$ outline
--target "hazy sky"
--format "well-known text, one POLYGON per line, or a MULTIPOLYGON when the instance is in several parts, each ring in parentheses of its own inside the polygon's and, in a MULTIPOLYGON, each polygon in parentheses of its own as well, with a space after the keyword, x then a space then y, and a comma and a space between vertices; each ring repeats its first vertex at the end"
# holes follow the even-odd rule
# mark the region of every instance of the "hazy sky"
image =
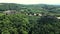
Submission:
POLYGON ((0 3, 13 3, 24 4, 60 4, 60 0, 0 0, 0 3))

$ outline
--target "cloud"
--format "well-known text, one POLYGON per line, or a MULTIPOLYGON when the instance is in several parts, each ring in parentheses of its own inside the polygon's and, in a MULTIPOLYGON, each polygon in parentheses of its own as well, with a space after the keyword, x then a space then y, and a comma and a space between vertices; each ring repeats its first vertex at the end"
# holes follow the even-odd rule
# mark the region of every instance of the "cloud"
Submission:
POLYGON ((14 3, 25 4, 60 4, 60 0, 0 0, 0 3, 14 3))

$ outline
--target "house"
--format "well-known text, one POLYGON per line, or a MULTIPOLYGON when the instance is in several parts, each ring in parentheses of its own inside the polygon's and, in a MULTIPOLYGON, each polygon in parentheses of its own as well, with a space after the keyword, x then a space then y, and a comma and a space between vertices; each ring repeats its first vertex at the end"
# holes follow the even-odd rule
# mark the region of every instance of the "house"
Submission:
POLYGON ((60 19, 60 17, 57 17, 57 19, 60 19))
POLYGON ((7 15, 10 14, 15 14, 17 12, 14 10, 9 10, 2 12, 7 15))
POLYGON ((35 16, 36 16, 35 12, 34 15, 35 16))
POLYGON ((42 14, 38 14, 38 16, 42 16, 42 14))

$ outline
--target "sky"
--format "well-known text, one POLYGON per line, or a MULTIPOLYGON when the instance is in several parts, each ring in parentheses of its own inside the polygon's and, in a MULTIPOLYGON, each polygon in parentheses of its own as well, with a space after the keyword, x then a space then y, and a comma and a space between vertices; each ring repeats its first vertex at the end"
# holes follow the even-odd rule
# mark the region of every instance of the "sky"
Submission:
POLYGON ((0 3, 13 3, 24 4, 55 4, 53 5, 58 4, 60 5, 60 0, 0 0, 0 3))

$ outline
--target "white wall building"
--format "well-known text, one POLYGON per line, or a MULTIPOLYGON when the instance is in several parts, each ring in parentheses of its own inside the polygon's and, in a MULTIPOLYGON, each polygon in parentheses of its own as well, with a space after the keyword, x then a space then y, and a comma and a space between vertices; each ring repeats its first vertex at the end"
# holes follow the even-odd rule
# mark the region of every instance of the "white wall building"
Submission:
POLYGON ((60 19, 60 17, 57 17, 57 19, 60 19))

